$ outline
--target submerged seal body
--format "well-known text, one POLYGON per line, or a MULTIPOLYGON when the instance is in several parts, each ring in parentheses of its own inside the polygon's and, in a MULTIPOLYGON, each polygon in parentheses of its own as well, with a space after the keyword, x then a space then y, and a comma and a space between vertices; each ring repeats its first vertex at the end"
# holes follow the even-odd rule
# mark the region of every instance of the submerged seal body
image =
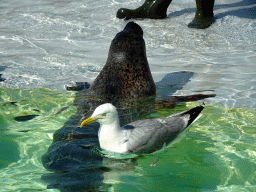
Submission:
MULTIPOLYGON (((55 132, 53 136, 53 142, 48 149, 47 153, 43 155, 42 160, 45 168, 51 170, 61 170, 74 169, 90 161, 97 159, 101 162, 101 158, 92 154, 90 147, 95 145, 98 141, 97 137, 99 124, 92 124, 86 129, 79 129, 77 128, 84 119, 90 115, 97 106, 108 101, 121 108, 129 103, 135 103, 141 99, 153 96, 152 99, 156 94, 156 87, 153 80, 147 60, 145 44, 143 37, 143 32, 140 26, 133 22, 129 22, 124 29, 116 35, 111 44, 109 51, 108 58, 105 65, 90 87, 89 89, 77 92, 74 103, 77 107, 77 113, 71 117, 64 125, 63 127, 55 132)), ((128 123, 134 115, 133 109, 127 109, 123 111, 125 119, 122 123, 128 123)), ((139 112, 136 108, 135 112, 139 112)))
POLYGON ((107 61, 104 67, 100 73, 92 84, 89 90, 90 95, 100 96, 105 101, 109 101, 111 102, 116 101, 133 99, 140 98, 144 98, 156 95, 156 88, 151 74, 146 55, 146 50, 145 43, 143 37, 143 32, 140 26, 133 22, 129 22, 124 29, 124 30, 118 33, 113 40, 110 47, 107 61))

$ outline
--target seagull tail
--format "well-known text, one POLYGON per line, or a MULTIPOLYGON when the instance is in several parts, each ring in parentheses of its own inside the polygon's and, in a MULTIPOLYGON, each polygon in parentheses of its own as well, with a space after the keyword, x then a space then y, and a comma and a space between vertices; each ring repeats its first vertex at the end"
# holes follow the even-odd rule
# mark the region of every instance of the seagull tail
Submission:
POLYGON ((193 123, 201 117, 202 115, 200 114, 201 112, 204 108, 204 106, 202 105, 200 106, 198 106, 187 111, 182 114, 186 115, 184 114, 189 114, 190 116, 187 126, 187 127, 193 123))

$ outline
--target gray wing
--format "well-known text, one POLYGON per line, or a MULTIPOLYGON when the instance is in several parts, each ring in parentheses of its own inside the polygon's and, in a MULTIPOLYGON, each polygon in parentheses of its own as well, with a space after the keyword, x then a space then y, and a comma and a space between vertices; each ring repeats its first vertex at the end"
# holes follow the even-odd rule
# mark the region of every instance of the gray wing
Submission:
POLYGON ((164 118, 152 119, 148 119, 136 121, 124 126, 124 128, 129 126, 130 128, 133 127, 133 129, 126 130, 126 135, 129 153, 150 153, 160 149, 165 145, 169 144, 172 141, 187 127, 189 118, 189 114, 178 114, 164 118))

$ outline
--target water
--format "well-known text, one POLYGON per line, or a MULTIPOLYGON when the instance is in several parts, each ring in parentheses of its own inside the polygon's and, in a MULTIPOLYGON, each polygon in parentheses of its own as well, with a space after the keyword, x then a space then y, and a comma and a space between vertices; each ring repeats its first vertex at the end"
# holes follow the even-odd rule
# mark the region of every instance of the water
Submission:
MULTIPOLYGON (((256 2, 252 0, 216 0, 214 10, 216 21, 209 29, 204 30, 188 29, 187 24, 194 18, 195 8, 195 0, 173 0, 167 12, 169 18, 162 20, 133 20, 143 28, 149 63, 155 82, 159 82, 168 74, 182 74, 181 71, 187 71, 191 76, 183 82, 171 81, 176 87, 168 92, 173 95, 186 95, 198 93, 216 93, 216 97, 204 100, 207 105, 200 120, 191 126, 186 137, 173 147, 161 153, 157 167, 148 166, 157 158, 154 154, 138 160, 138 165, 132 165, 125 171, 105 171, 99 176, 104 183, 98 184, 102 190, 132 191, 256 191, 256 148, 255 143, 256 131, 256 72, 255 68, 256 54, 256 10, 256 2)), ((1 153, 0 157, 1 179, 1 191, 60 191, 56 189, 47 189, 47 181, 52 180, 55 185, 48 186, 48 188, 57 188, 59 182, 63 187, 75 177, 67 174, 60 178, 44 169, 40 158, 47 150, 52 141, 51 136, 57 130, 76 112, 76 107, 70 106, 75 98, 75 92, 66 92, 64 85, 76 82, 92 82, 105 64, 110 43, 116 34, 123 29, 127 22, 114 17, 120 7, 136 8, 144 1, 113 1, 100 0, 96 1, 25 1, 3 1, 1 3, 0 55, 0 73, 5 80, 0 83, 0 109, 1 153), (24 115, 39 115, 31 120, 17 123, 13 118, 24 115), (63 107, 69 107, 62 112, 58 113, 63 107)), ((178 107, 182 110, 196 106, 197 103, 185 103, 178 107)), ((175 112, 160 110, 158 115, 162 116, 175 112)), ((81 177, 85 180, 93 183, 85 173, 79 173, 81 177)))

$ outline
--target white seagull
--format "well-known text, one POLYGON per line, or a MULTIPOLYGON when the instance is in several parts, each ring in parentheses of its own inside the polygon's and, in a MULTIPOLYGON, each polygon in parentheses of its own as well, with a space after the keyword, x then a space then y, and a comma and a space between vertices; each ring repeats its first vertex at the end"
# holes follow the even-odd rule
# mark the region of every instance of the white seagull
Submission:
POLYGON ((100 128, 98 134, 100 146, 102 149, 113 152, 122 153, 151 153, 156 151, 167 145, 176 139, 178 135, 199 118, 204 107, 202 106, 198 106, 182 113, 178 113, 165 117, 152 119, 148 119, 138 120, 121 127, 119 123, 118 113, 116 107, 109 103, 105 103, 97 107, 93 113, 92 116, 82 122, 80 127, 83 127, 95 121, 100 122, 100 128))

